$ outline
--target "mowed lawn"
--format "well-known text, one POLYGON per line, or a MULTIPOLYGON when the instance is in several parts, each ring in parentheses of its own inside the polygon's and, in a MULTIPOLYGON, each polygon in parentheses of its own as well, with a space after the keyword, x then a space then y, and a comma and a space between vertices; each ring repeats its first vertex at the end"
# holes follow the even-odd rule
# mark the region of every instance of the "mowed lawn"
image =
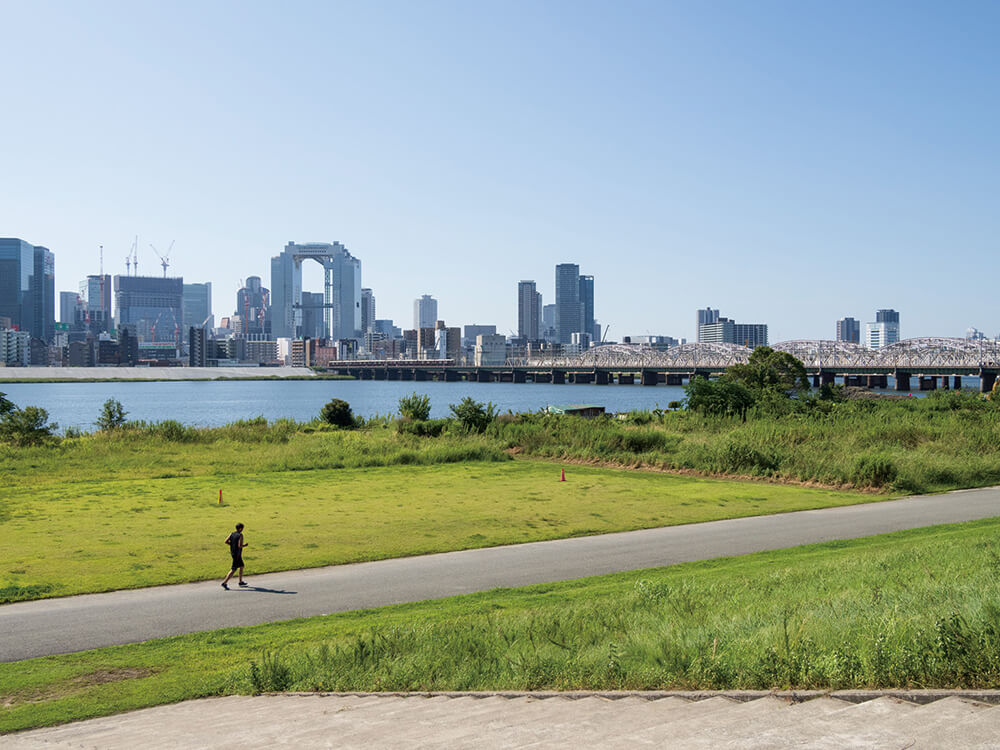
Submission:
POLYGON ((532 461, 277 472, 222 478, 212 476, 70 481, 3 490, 0 494, 0 600, 8 601, 220 578, 228 568, 228 548, 222 543, 237 521, 246 524, 248 574, 310 567, 850 504, 879 499, 869 495, 759 483, 712 480, 646 472, 567 466, 567 482, 560 482, 560 466, 532 461))

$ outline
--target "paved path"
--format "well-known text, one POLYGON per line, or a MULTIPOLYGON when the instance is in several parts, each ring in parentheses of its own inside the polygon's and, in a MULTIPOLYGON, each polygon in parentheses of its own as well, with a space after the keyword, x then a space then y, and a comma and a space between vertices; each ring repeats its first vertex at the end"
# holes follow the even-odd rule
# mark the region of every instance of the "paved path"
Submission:
POLYGON ((855 703, 857 696, 836 694, 799 702, 778 695, 738 701, 724 695, 702 696, 699 701, 672 695, 588 696, 356 695, 227 697, 188 702, 1 737, 7 750, 134 750, 186 749, 241 750, 280 748, 328 748, 370 750, 385 748, 434 748, 442 750, 509 748, 556 749, 665 747, 692 750, 798 748, 841 750, 848 748, 1000 748, 1000 707, 954 695, 921 705, 884 696, 855 703))
POLYGON ((11 661, 232 626, 241 626, 481 591, 496 587, 513 587, 769 550, 838 539, 860 537, 904 529, 1000 516, 1000 487, 843 507, 449 553, 247 577, 252 587, 224 592, 217 581, 0 605, 0 661, 11 661))

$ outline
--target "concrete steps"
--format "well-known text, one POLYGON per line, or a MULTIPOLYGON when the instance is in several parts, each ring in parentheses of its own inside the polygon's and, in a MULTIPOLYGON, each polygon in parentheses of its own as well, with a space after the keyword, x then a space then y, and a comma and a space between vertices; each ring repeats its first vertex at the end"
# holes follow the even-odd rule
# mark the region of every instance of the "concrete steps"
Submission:
POLYGON ((785 694, 570 694, 302 695, 296 694, 205 699, 0 737, 0 746, 10 750, 73 749, 100 750, 204 748, 215 750, 249 750, 255 748, 415 748, 440 750, 460 748, 551 749, 675 747, 736 750, 797 747, 814 750, 852 748, 1000 748, 1000 693, 918 693, 906 701, 892 695, 862 694, 811 695, 803 702, 785 694))

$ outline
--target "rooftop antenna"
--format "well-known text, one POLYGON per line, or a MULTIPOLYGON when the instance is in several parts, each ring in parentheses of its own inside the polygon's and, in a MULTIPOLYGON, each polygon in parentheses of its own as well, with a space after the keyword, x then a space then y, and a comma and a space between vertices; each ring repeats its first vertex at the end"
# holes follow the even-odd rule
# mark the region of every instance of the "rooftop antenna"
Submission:
POLYGON ((138 241, 138 237, 136 234, 132 248, 133 262, 133 275, 138 276, 138 260, 137 253, 138 241))

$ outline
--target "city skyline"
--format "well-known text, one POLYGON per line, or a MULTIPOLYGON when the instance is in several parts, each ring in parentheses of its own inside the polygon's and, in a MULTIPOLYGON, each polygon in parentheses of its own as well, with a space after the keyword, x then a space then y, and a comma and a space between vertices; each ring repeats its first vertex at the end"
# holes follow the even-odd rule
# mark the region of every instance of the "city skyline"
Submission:
MULTIPOLYGON (((551 267, 568 257, 599 281, 600 320, 613 338, 646 333, 695 338, 690 312, 710 299, 748 320, 768 321, 771 341, 830 336, 831 321, 887 304, 905 313, 905 336, 962 336, 971 325, 994 336, 1000 328, 991 306, 1000 220, 992 204, 999 185, 995 30, 1000 6, 979 1, 951 7, 891 2, 862 6, 630 3, 622 7, 558 2, 491 7, 430 1, 418 8, 405 3, 268 5, 182 2, 161 7, 116 2, 9 5, 4 14, 10 64, 0 74, 10 115, 0 127, 5 179, 0 192, 0 234, 50 248, 57 256, 57 294, 100 272, 97 247, 104 245, 104 273, 119 275, 136 232, 141 274, 160 275, 160 262, 149 246, 172 247, 169 272, 195 283, 212 283, 215 316, 227 316, 241 279, 255 274, 270 283, 267 262, 289 240, 343 242, 365 263, 364 285, 376 292, 382 318, 405 322, 412 299, 430 289, 447 321, 495 323, 501 332, 517 328, 510 290, 518 279, 537 279, 543 299, 552 301, 551 267), (331 34, 341 41, 338 56, 326 54, 331 34), (186 54, 177 55, 171 39, 185 38, 186 54)), ((318 269, 307 269, 304 289, 322 292, 318 269)))

